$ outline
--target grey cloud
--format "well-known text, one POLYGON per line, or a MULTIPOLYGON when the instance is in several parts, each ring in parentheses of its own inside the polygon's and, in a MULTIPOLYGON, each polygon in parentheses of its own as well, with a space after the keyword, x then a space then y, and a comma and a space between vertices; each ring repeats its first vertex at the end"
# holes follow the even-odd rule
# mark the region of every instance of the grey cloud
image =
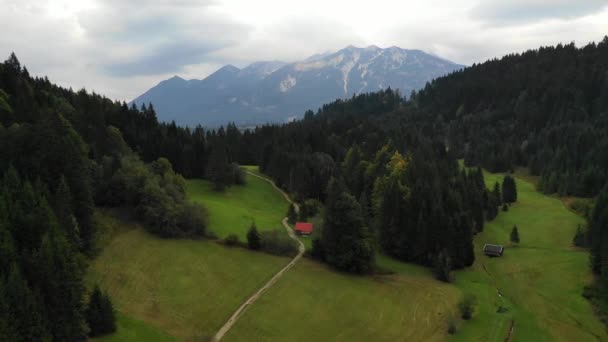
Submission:
POLYGON ((546 19, 571 19, 599 12, 608 5, 608 0, 585 0, 581 1, 575 0, 511 0, 507 1, 501 0, 484 0, 471 10, 471 17, 482 21, 489 25, 506 25, 528 23, 534 22, 546 19))
POLYGON ((171 73, 177 73, 183 71, 184 66, 200 63, 206 56, 210 52, 214 51, 220 47, 213 45, 204 46, 199 42, 182 42, 184 43, 170 44, 155 48, 150 54, 146 54, 139 56, 132 61, 112 63, 103 66, 104 71, 111 76, 126 77, 141 75, 153 75, 171 73))
POLYGON ((366 41, 355 32, 353 28, 345 25, 337 21, 310 13, 303 13, 296 17, 289 17, 275 23, 270 27, 266 28, 263 32, 242 41, 238 44, 211 54, 215 61, 228 60, 234 63, 250 63, 253 55, 258 60, 274 60, 293 61, 302 59, 319 52, 337 50, 350 44, 359 45, 365 45, 366 41))
POLYGON ((141 1, 123 2, 116 6, 107 6, 79 16, 79 20, 88 38, 96 46, 108 47, 107 51, 99 51, 107 55, 98 62, 101 71, 110 76, 120 76, 157 75, 180 72, 186 66, 203 62, 210 53, 236 44, 247 35, 250 28, 235 22, 214 12, 211 1, 202 2, 182 0, 177 8, 165 0, 158 0, 145 6, 136 5, 141 1))

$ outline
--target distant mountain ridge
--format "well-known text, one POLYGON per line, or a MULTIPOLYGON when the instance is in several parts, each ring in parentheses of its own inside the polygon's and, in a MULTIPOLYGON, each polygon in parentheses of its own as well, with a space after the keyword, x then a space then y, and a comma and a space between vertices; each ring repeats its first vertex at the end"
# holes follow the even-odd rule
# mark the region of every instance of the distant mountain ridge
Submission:
POLYGON ((299 62, 263 61, 253 63, 242 69, 228 64, 202 80, 185 80, 177 76, 163 81, 132 101, 137 105, 152 102, 161 121, 172 121, 184 125, 218 126, 232 121, 242 126, 272 122, 284 122, 292 118, 302 116, 307 109, 315 110, 322 104, 361 93, 380 90, 389 87, 400 90, 402 94, 408 94, 413 90, 422 88, 428 81, 464 67, 436 56, 417 50, 410 50, 393 47, 383 49, 373 45, 363 48, 349 46, 336 52, 317 54, 299 62))

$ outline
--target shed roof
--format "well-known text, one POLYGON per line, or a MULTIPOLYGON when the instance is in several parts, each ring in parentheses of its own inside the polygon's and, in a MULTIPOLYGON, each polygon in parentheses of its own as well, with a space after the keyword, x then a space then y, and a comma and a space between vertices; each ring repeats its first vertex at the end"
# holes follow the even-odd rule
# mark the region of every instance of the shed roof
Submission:
POLYGON ((313 225, 312 223, 298 222, 297 222, 295 226, 295 230, 300 232, 311 233, 312 233, 313 229, 313 225))
POLYGON ((503 251, 503 247, 502 245, 486 244, 484 246, 484 251, 487 252, 501 253, 503 251))

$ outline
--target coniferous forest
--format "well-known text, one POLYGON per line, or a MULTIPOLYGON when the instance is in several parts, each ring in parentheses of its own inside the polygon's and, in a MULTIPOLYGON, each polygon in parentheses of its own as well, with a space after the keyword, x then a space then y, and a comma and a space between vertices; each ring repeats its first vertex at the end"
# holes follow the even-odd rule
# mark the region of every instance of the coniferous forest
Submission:
MULTIPOLYGON (((130 211, 151 233, 164 237, 204 237, 208 235, 205 210, 186 201, 184 177, 204 177, 214 182, 217 192, 244 180, 237 165, 255 164, 300 202, 313 198, 325 204, 323 232, 314 240, 312 255, 338 269, 356 273, 374 272, 374 255, 380 251, 398 259, 434 267, 440 280, 449 280, 449 270, 470 266, 474 262, 473 236, 484 229, 484 223, 499 215, 497 207, 518 200, 513 178, 488 191, 481 168, 504 172, 523 166, 539 177, 542 192, 591 197, 598 195, 608 178, 608 37, 601 42, 578 48, 572 44, 546 47, 477 64, 428 83, 425 88, 404 98, 398 91, 388 89, 326 104, 315 112, 307 110, 303 119, 282 125, 267 125, 244 131, 232 124, 216 129, 178 127, 173 123, 159 123, 152 104, 138 108, 96 94, 57 87, 45 78, 32 77, 14 55, 0 65, 0 333, 0 340, 28 341, 32 340, 77 341, 100 331, 86 323, 101 320, 87 307, 83 277, 88 258, 95 254, 95 207, 119 207, 130 211)), ((593 271, 605 277, 608 252, 605 189, 588 221, 593 271)), ((96 307, 111 307, 110 298, 97 296, 96 307)), ((103 319, 103 327, 113 327, 103 319)))

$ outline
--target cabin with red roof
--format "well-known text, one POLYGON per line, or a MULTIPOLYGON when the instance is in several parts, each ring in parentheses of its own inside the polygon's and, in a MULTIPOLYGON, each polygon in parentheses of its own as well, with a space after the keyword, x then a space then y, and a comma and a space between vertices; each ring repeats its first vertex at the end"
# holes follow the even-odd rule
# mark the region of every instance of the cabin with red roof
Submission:
POLYGON ((313 225, 312 223, 298 222, 295 225, 295 233, 299 235, 311 235, 313 231, 313 225))

